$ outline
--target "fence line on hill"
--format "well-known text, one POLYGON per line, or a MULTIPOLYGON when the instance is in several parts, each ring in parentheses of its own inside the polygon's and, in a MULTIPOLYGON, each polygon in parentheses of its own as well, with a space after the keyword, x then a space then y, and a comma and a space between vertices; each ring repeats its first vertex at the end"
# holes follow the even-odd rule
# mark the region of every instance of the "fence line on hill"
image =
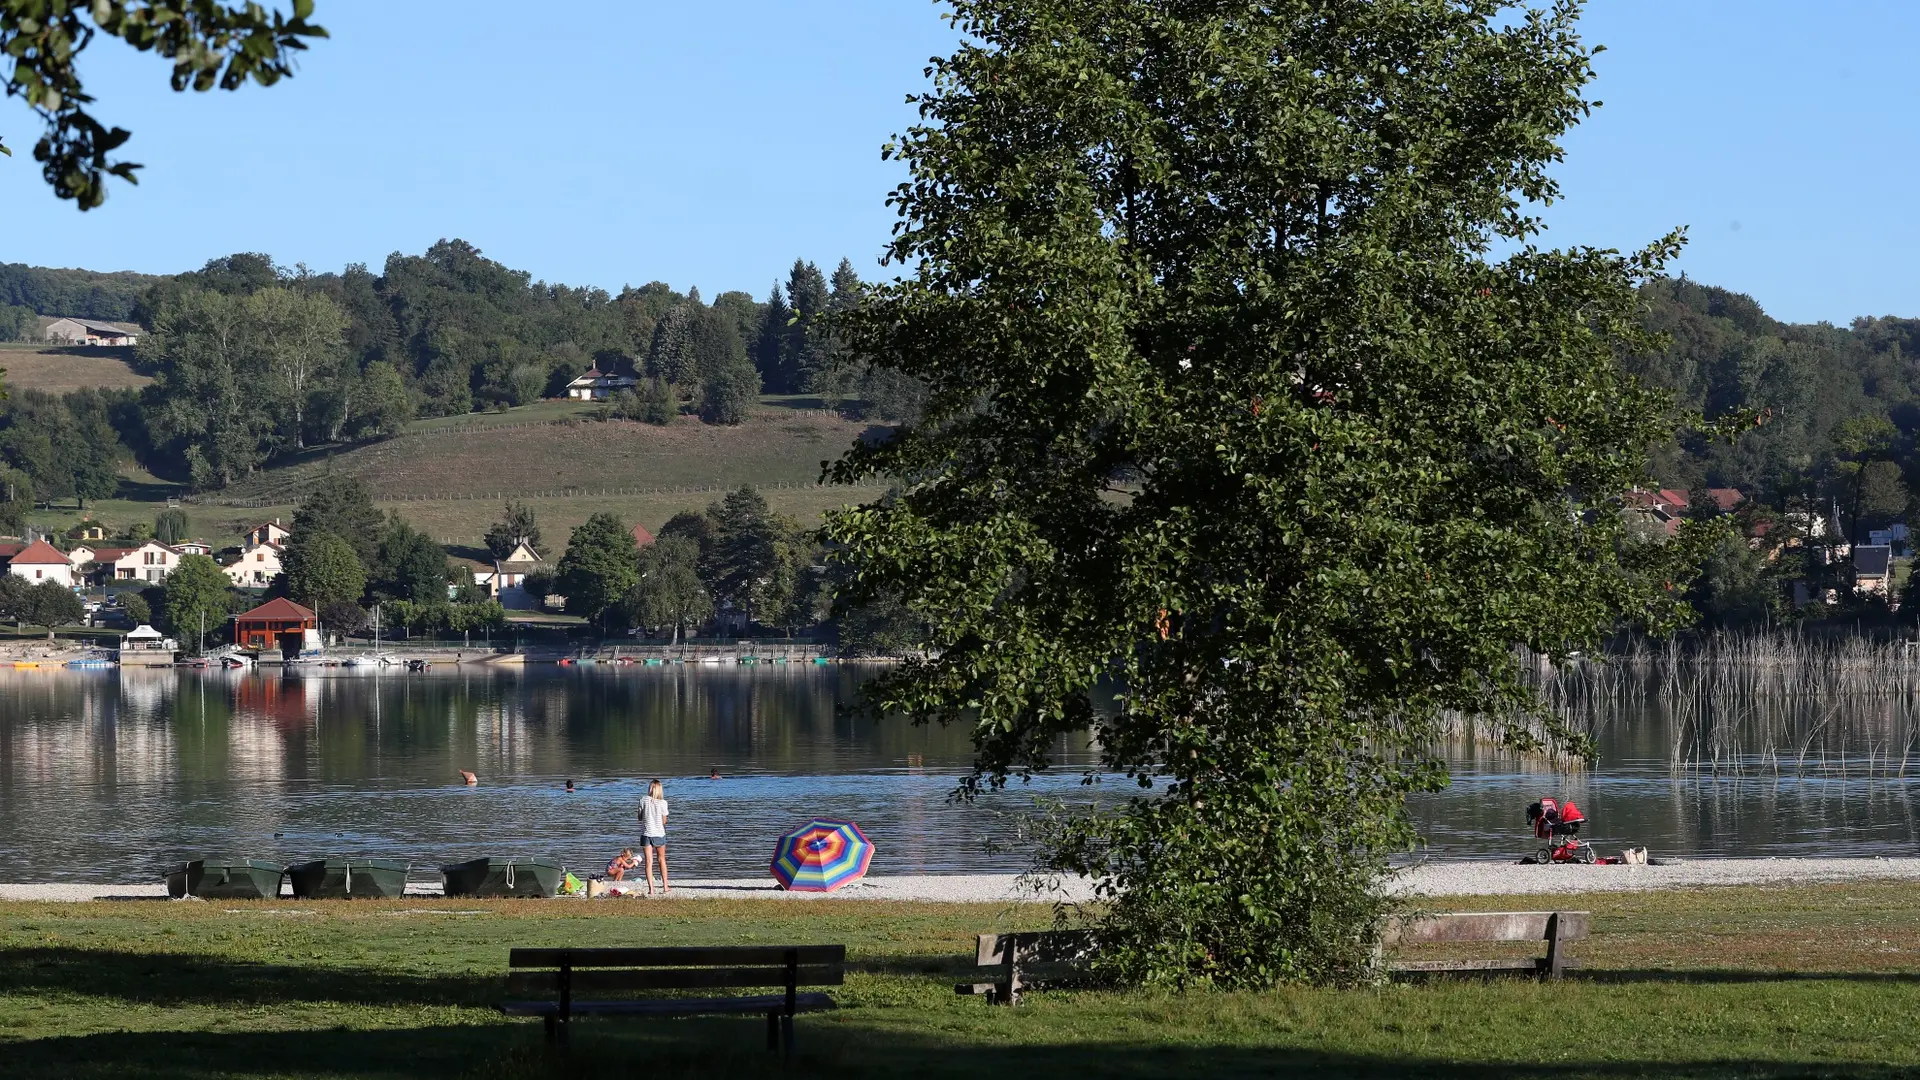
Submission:
MULTIPOLYGON (((497 491, 489 492, 390 493, 373 495, 376 502, 503 501, 510 498, 527 500, 561 498, 612 497, 631 497, 656 495, 713 494, 736 490, 741 484, 708 483, 699 485, 616 487, 572 487, 530 492, 497 491)), ((195 505, 234 508, 260 509, 297 501, 297 496, 286 497, 229 498, 187 495, 184 500, 195 505)), ((778 481, 749 484, 759 490, 792 490, 835 487, 857 489, 885 488, 891 482, 884 480, 871 480, 852 484, 823 485, 815 482, 778 481)))

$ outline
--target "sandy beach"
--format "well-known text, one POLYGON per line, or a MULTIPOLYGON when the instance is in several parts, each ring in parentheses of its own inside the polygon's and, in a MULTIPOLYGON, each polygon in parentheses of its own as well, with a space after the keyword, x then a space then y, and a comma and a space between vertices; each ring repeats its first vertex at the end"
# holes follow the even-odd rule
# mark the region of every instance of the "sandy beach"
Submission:
MULTIPOLYGON (((1742 885, 1785 886, 1829 882, 1920 880, 1920 858, 1750 858, 1689 860, 1676 865, 1638 866, 1519 865, 1492 861, 1434 861, 1413 866, 1396 873, 1392 887, 1407 895, 1434 897, 1474 895, 1541 895, 1742 885)), ((986 903, 1076 901, 1092 896, 1088 882, 1070 881, 1059 891, 1037 893, 1012 874, 874 876, 828 895, 786 893, 764 878, 687 880, 677 883, 672 894, 680 898, 762 899, 795 902, 829 902, 837 900, 986 903)), ((156 882, 120 884, 0 884, 0 901, 76 901, 157 899, 166 896, 163 884, 156 882)), ((409 896, 440 896, 439 885, 410 885, 409 896)))

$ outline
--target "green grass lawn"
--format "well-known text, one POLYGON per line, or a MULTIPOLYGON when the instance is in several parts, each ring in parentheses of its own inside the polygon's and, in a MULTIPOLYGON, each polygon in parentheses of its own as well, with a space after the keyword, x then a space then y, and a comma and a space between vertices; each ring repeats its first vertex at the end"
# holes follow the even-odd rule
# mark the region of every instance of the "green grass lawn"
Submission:
MULTIPOLYGON (((581 1020, 569 1058, 545 1050, 537 1021, 504 1021, 488 1007, 501 998, 506 949, 516 945, 848 944, 850 973, 836 1012, 800 1018, 793 1075, 869 1077, 1243 1077, 1287 1075, 1470 1078, 1908 1076, 1920 1065, 1920 899, 1908 885, 1850 885, 1562 898, 1551 906, 1593 910, 1595 936, 1582 951, 1589 968, 1559 985, 1514 979, 1449 979, 1356 990, 1285 989, 1259 993, 1050 992, 1010 1010, 952 994, 975 932, 1045 926, 1049 912, 1040 906, 712 901, 103 902, 78 905, 0 904, 0 1059, 7 1075, 105 1077, 700 1077, 772 1075, 758 1018, 666 1021, 581 1020)), ((1541 898, 1480 898, 1448 909, 1539 909, 1541 898)))

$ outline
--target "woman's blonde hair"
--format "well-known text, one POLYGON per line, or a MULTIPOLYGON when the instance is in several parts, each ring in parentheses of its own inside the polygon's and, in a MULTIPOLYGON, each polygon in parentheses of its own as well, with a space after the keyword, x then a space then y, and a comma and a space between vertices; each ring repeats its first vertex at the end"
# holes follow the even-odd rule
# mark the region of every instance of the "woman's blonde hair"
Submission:
POLYGON ((648 790, 648 794, 654 798, 664 798, 663 785, 660 780, 656 779, 650 782, 648 790))

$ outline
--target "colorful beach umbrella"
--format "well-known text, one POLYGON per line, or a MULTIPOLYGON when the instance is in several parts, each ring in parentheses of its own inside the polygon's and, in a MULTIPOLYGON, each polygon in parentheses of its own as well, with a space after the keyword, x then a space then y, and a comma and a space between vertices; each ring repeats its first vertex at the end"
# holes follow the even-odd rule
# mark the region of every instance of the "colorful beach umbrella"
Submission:
POLYGON ((773 876, 785 888, 792 891, 831 892, 864 876, 872 858, 873 846, 856 825, 850 822, 817 819, 781 838, 770 868, 773 876))

